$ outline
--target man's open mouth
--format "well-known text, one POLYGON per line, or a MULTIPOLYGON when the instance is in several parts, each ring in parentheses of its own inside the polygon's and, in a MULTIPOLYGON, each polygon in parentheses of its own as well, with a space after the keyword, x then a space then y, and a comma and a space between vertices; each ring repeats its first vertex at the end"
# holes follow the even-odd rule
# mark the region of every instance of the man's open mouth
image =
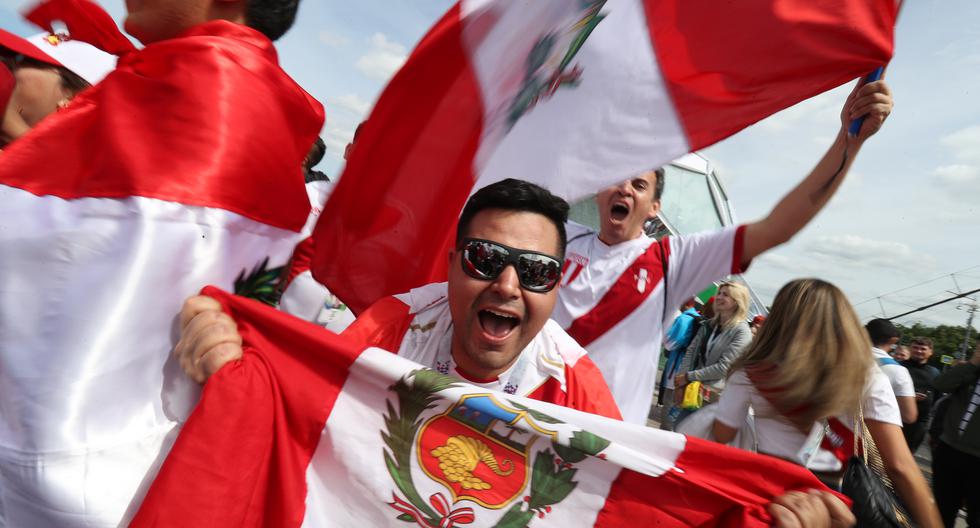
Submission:
POLYGON ((617 221, 621 221, 625 219, 629 214, 630 210, 628 206, 624 204, 620 203, 616 203, 611 206, 610 211, 610 216, 613 220, 617 221))
POLYGON ((489 335, 495 338, 505 338, 519 323, 519 319, 513 315, 489 309, 482 309, 478 314, 479 319, 482 329, 489 335))

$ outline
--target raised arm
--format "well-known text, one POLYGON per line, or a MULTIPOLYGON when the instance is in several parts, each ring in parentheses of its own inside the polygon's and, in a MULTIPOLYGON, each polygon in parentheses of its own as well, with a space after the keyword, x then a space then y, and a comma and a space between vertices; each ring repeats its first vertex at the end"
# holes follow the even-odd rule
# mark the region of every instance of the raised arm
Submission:
POLYGON ((893 108, 891 93, 884 81, 877 81, 862 86, 858 85, 845 102, 841 115, 842 126, 834 142, 810 174, 795 188, 779 202, 767 217, 746 227, 742 257, 743 267, 755 257, 771 248, 786 242, 811 221, 838 189, 865 140, 878 131, 893 108), (851 120, 866 115, 862 128, 855 137, 848 137, 847 128, 851 120))

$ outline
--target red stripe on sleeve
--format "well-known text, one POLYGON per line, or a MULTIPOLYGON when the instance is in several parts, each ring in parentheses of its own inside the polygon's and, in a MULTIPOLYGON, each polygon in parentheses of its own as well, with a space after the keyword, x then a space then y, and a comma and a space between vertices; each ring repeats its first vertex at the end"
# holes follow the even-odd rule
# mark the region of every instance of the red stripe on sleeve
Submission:
POLYGON ((743 257, 744 253, 746 225, 740 225, 736 230, 734 235, 731 270, 731 274, 741 274, 748 270, 751 264, 751 259, 743 263, 743 257))

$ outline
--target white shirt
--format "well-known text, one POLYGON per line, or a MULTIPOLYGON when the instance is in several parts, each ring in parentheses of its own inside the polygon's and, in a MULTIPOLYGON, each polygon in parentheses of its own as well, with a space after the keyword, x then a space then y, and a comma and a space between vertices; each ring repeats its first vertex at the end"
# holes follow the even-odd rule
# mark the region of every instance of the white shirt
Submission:
POLYGON ((667 317, 672 319, 681 303, 719 279, 740 271, 741 249, 739 230, 734 227, 691 235, 665 238, 660 244, 645 236, 611 246, 605 244, 587 227, 570 222, 566 226, 569 241, 559 297, 552 318, 582 344, 602 372, 627 423, 645 424, 652 401, 664 328, 670 321, 663 321, 665 301, 667 317), (667 299, 664 292, 661 248, 668 272, 667 299), (593 330, 586 340, 576 329, 587 327, 593 330), (614 295, 607 295, 619 281, 621 289, 614 295))
MULTIPOLYGON (((762 397, 742 370, 738 370, 730 376, 716 408, 716 420, 730 427, 739 429, 744 423, 749 407, 753 407, 758 448, 759 452, 802 463, 799 454, 808 437, 781 415, 762 397)), ((862 409, 865 419, 888 423, 902 427, 901 415, 887 377, 879 368, 875 367, 864 391, 862 409)), ((840 463, 830 452, 819 450, 808 467, 820 471, 834 471, 840 468, 840 463)), ((854 419, 851 415, 839 415, 838 419, 849 427, 853 427, 854 419)), ((814 424, 813 428, 820 428, 823 424, 814 424)))
POLYGON ((872 346, 872 352, 878 365, 888 378, 896 397, 915 397, 915 392, 911 376, 907 368, 899 364, 881 364, 879 360, 884 358, 891 359, 891 357, 883 350, 872 346))

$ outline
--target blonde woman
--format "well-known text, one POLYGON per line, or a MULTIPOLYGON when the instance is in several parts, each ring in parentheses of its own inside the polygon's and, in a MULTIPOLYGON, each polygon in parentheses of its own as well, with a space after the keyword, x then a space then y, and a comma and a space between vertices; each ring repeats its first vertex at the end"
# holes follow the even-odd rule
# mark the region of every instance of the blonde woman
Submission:
POLYGON ((747 317, 750 300, 748 289, 742 284, 734 282, 723 282, 714 298, 714 317, 703 324, 687 349, 680 372, 675 378, 675 395, 683 395, 683 387, 693 381, 700 381, 707 389, 707 404, 716 401, 725 385, 725 378, 730 366, 741 354, 752 340, 751 330, 747 322, 747 317))
POLYGON ((856 411, 861 404, 865 422, 881 453, 886 469, 900 497, 918 526, 941 526, 938 513, 924 479, 903 439, 899 409, 887 378, 875 365, 868 336, 844 294, 834 286, 818 279, 800 279, 786 284, 777 295, 767 321, 745 353, 733 363, 726 388, 717 406, 713 431, 714 440, 724 443, 732 442, 750 407, 754 410, 755 435, 758 451, 801 464, 810 459, 809 466, 823 476, 843 474, 843 463, 827 451, 819 450, 812 458, 808 454, 816 445, 825 419, 839 416, 842 423, 853 427, 856 411))

